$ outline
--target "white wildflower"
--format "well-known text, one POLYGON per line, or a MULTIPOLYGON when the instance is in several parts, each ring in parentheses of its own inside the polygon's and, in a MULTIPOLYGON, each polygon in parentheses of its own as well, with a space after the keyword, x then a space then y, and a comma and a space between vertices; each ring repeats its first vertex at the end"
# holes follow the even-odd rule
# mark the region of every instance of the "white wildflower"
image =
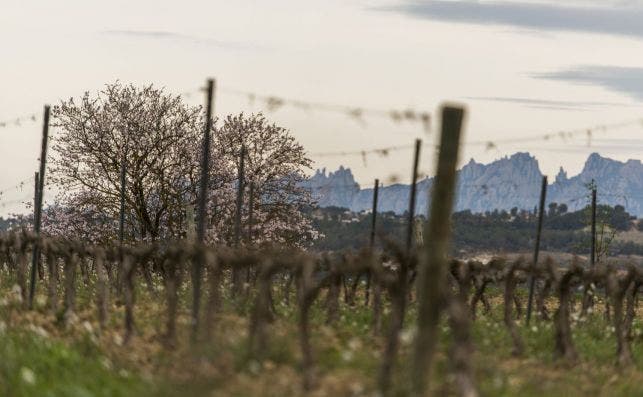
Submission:
POLYGON ((35 298, 35 303, 37 307, 43 307, 46 305, 47 301, 46 297, 43 295, 37 295, 35 298))
POLYGON ((100 360, 100 362, 104 369, 111 370, 113 367, 111 360, 107 357, 102 357, 100 360))
POLYGON ((361 348, 362 344, 360 340, 357 338, 351 338, 348 343, 348 347, 353 351, 355 351, 361 348))
POLYGON ((257 361, 255 360, 253 360, 249 362, 248 367, 249 371, 253 374, 256 375, 260 372, 261 368, 261 364, 257 361))
POLYGON ((85 320, 82 324, 82 326, 87 333, 93 333, 94 330, 93 327, 90 322, 86 321, 85 320))
POLYGON ((355 383, 351 383, 349 387, 353 395, 361 395, 364 391, 364 386, 359 382, 353 382, 355 383))
POLYGON ((48 332, 43 328, 41 326, 33 325, 35 324, 30 324, 28 328, 30 331, 39 336, 43 338, 48 338, 49 336, 48 332))
POLYGON ((415 338, 416 330, 418 330, 414 327, 410 328, 408 328, 403 330, 400 334, 400 340, 403 345, 410 345, 414 339, 415 338))
POLYGON ((29 384, 34 384, 36 380, 35 373, 30 369, 26 367, 22 367, 20 370, 20 376, 23 382, 29 384))
POLYGON ((17 304, 21 304, 23 299, 22 298, 22 290, 20 286, 16 284, 14 284, 11 289, 9 295, 9 301, 17 304))

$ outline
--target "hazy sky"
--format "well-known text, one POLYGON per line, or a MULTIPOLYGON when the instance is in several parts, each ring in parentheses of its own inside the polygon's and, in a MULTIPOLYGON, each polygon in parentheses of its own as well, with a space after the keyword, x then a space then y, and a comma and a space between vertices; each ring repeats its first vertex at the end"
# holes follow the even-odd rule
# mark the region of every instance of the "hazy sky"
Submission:
MULTIPOLYGON (((216 113, 266 110, 263 104, 232 93, 233 89, 311 101, 380 109, 413 109, 435 113, 443 101, 459 102, 468 106, 465 141, 496 141, 643 118, 643 1, 553 1, 340 1, 336 0, 192 1, 26 1, 0 0, 0 121, 34 113, 41 114, 43 104, 97 90, 115 80, 140 84, 155 83, 174 93, 196 92, 185 100, 196 105, 204 100, 197 90, 207 77, 215 77, 224 90, 217 92, 216 113)), ((290 130, 312 152, 350 151, 411 144, 417 136, 431 144, 435 140, 438 122, 433 122, 433 133, 427 136, 418 124, 396 123, 385 117, 365 117, 362 123, 340 113, 285 107, 267 115, 290 130)), ((566 141, 559 139, 527 143, 465 146, 462 159, 486 162, 516 151, 529 151, 537 157, 544 172, 553 176, 562 164, 572 175, 579 172, 588 154, 594 151, 617 159, 640 158, 643 150, 643 123, 595 134, 590 147, 586 137, 566 141)), ((0 191, 32 176, 36 169, 41 128, 39 121, 0 127, 0 191)), ((386 156, 313 157, 318 166, 333 170, 342 163, 352 168, 359 182, 366 186, 377 176, 386 182, 391 174, 406 182, 410 178, 411 152, 405 149, 386 156)), ((19 205, 5 203, 33 196, 31 186, 12 190, 0 197, 0 214, 21 209, 19 205)), ((433 151, 426 147, 422 159, 421 171, 431 173, 434 160, 433 151)))

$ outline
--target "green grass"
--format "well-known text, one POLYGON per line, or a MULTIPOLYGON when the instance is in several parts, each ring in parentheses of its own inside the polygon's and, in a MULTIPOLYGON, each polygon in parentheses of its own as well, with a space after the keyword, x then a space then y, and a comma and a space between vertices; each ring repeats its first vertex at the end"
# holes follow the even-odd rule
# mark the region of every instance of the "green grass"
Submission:
POLYGON ((8 330, 0 335, 0 396, 40 396, 99 397, 135 395, 145 395, 151 386, 137 375, 123 369, 117 369, 111 361, 90 341, 82 340, 70 346, 26 330, 8 330))
MULTIPOLYGON (((211 338, 192 349, 188 343, 189 327, 187 322, 190 292, 188 288, 181 291, 182 311, 179 332, 180 345, 174 351, 160 348, 159 330, 163 328, 165 319, 163 294, 152 295, 143 284, 137 288, 136 318, 138 334, 129 347, 116 346, 111 342, 114 336, 122 333, 122 306, 113 306, 108 330, 102 335, 82 331, 82 325, 68 331, 41 307, 35 313, 27 314, 15 305, 0 306, 0 322, 13 325, 0 332, 0 396, 198 396, 301 395, 301 360, 294 291, 291 296, 292 306, 281 305, 281 291, 275 291, 276 320, 268 326, 269 347, 260 358, 250 354, 247 335, 247 319, 252 307, 252 298, 235 305, 224 292, 224 304, 211 338), (35 322, 50 330, 49 336, 39 336, 35 322)), ((502 320, 501 291, 491 289, 492 313, 485 315, 479 314, 471 329, 475 349, 473 363, 476 381, 482 396, 630 396, 643 395, 643 325, 639 318, 634 322, 633 369, 618 369, 615 365, 616 342, 611 327, 600 311, 573 325, 573 337, 580 359, 574 364, 554 360, 554 332, 552 323, 534 320, 529 327, 519 320, 518 327, 527 349, 521 358, 511 357, 511 339, 502 320)), ((337 323, 327 327, 323 293, 311 310, 311 333, 318 389, 329 395, 373 395, 384 341, 371 335, 372 314, 360 298, 354 308, 341 304, 337 323)), ((430 386, 435 395, 457 395, 449 359, 450 334, 444 320, 430 386)), ((395 370, 393 391, 396 396, 408 395, 413 328, 417 306, 410 304, 400 347, 400 354, 395 370)), ((79 321, 92 321, 91 295, 79 294, 79 321)), ((0 297, 5 296, 10 287, 9 282, 0 288, 0 297)))

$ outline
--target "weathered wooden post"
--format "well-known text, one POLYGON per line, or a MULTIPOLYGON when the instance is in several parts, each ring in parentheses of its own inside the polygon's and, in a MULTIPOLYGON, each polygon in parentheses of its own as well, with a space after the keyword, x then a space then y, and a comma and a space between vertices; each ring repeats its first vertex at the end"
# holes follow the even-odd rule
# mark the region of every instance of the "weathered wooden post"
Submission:
POLYGON ((421 140, 417 139, 415 145, 409 203, 406 245, 406 256, 401 260, 399 273, 396 282, 395 293, 391 294, 392 306, 391 318, 389 326, 389 332, 385 348, 384 356, 380 370, 379 388, 381 393, 386 395, 390 387, 392 370, 399 346, 399 334, 402 328, 406 310, 407 295, 407 291, 409 283, 409 270, 411 259, 411 253, 413 238, 416 187, 417 177, 417 171, 421 146, 421 140))
MULTIPOLYGON (((253 242, 254 232, 253 224, 254 220, 254 209, 253 211, 254 203, 254 182, 250 182, 249 192, 248 207, 248 221, 247 242, 248 246, 252 246, 253 242)), ((246 283, 250 284, 251 278, 251 268, 249 265, 246 270, 246 283)))
POLYGON ((596 256, 596 221, 597 199, 597 190, 594 184, 592 191, 592 197, 591 212, 592 210, 591 219, 591 247, 590 264, 593 268, 595 264, 596 256))
POLYGON ((437 165, 437 172, 433 186, 429 221, 426 226, 426 239, 423 251, 423 256, 419 264, 419 274, 417 286, 418 316, 412 372, 412 385, 413 395, 426 396, 433 354, 438 340, 438 324, 444 305, 445 289, 448 263, 447 258, 450 239, 450 219, 453 207, 456 182, 456 169, 458 158, 462 124, 465 112, 463 108, 447 106, 442 109, 442 127, 440 148, 437 165))
POLYGON ((124 240, 125 207, 125 195, 126 183, 127 161, 126 157, 127 147, 123 152, 121 163, 120 176, 120 198, 119 221, 119 242, 122 247, 124 240))
MULTIPOLYGON (((203 244, 205 241, 206 206, 207 200, 209 176, 209 167, 213 110, 213 100, 215 81, 209 78, 207 82, 206 105, 206 116, 203 143, 200 188, 198 200, 198 213, 197 236, 199 243, 203 244)), ((196 341, 198 333, 200 303, 201 291, 201 282, 203 263, 199 260, 194 260, 193 265, 192 277, 193 289, 192 322, 192 342, 196 341)))
POLYGON ((410 188, 409 208, 407 230, 407 236, 406 245, 407 255, 409 255, 413 244, 413 240, 415 221, 415 208, 416 200, 417 182, 419 159, 421 149, 421 145, 422 141, 420 139, 416 139, 415 144, 414 159, 412 177, 412 182, 410 188))
MULTIPOLYGON (((234 230, 234 246, 238 248, 241 238, 241 226, 243 206, 243 201, 245 178, 245 160, 246 150, 244 145, 242 145, 240 153, 238 173, 238 182, 237 191, 236 208, 234 230)), ((232 272, 232 296, 235 297, 240 290, 241 286, 241 272, 237 267, 233 267, 232 272)))
POLYGON ((248 233, 247 240, 249 245, 252 245, 254 236, 254 201, 255 189, 254 182, 250 182, 249 192, 248 215, 248 233))
MULTIPOLYGON (((597 190, 594 179, 592 180, 591 187, 592 187, 591 200, 591 222, 590 263, 590 268, 593 269, 596 261, 596 230, 597 190)), ((581 316, 586 316, 590 307, 593 306, 593 287, 591 281, 586 281, 584 284, 584 289, 581 310, 581 316)))
MULTIPOLYGON (((44 193, 44 185, 46 161, 48 140, 48 135, 50 111, 50 106, 45 104, 44 111, 43 124, 42 139, 40 161, 40 168, 38 180, 38 189, 34 217, 34 232, 39 239, 40 236, 42 209, 44 193)), ((29 308, 33 309, 33 299, 35 294, 37 265, 40 258, 40 241, 36 241, 34 245, 32 261, 29 300, 29 308)))
POLYGON ((538 263, 539 251, 541 236, 543 222, 547 188, 547 176, 543 176, 541 190, 539 206, 539 214, 536 238, 533 261, 533 269, 529 283, 529 293, 526 322, 528 326, 529 324, 532 310, 533 296, 535 284, 535 275, 534 273, 538 263))
MULTIPOLYGON (((373 196, 372 212, 371 229, 369 239, 369 251, 371 256, 371 260, 374 260, 374 246, 376 230, 377 213, 378 197, 379 183, 379 179, 375 179, 374 185, 373 196)), ((368 306, 370 300, 371 278, 371 272, 369 271, 366 276, 365 306, 368 306)), ((379 292, 380 286, 374 287, 377 289, 376 293, 381 293, 379 292)))

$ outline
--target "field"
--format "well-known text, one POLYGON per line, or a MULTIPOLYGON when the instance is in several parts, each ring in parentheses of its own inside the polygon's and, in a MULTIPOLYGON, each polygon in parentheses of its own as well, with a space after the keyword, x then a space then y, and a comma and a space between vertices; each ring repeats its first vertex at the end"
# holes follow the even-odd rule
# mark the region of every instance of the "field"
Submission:
MULTIPOLYGON (((76 317, 66 323, 60 313, 50 313, 44 288, 36 296, 34 312, 24 310, 17 280, 5 270, 1 275, 0 376, 0 394, 15 396, 147 396, 196 396, 303 395, 302 374, 296 304, 285 304, 284 290, 274 285, 275 319, 269 326, 268 348, 258 357, 251 353, 248 334, 252 297, 234 300, 226 293, 231 287, 226 283, 221 286, 223 304, 210 335, 196 345, 190 344, 189 284, 180 289, 181 309, 177 316, 177 345, 170 349, 159 334, 166 318, 161 280, 154 279, 155 288, 151 289, 140 280, 135 308, 136 330, 134 337, 125 345, 123 339, 124 305, 117 300, 111 304, 109 321, 101 331, 90 292, 97 281, 91 278, 89 286, 78 286, 76 317)), ((580 396, 584 395, 629 396, 643 394, 643 358, 641 340, 643 325, 638 318, 634 320, 632 331, 636 341, 633 345, 634 365, 620 369, 615 365, 616 342, 612 325, 605 320, 600 301, 586 318, 573 317, 572 325, 574 342, 580 358, 575 364, 554 359, 554 332, 551 322, 536 319, 527 327, 522 319, 516 322, 527 348, 521 357, 512 356, 511 340, 503 321, 501 290, 494 287, 487 292, 493 310, 487 314, 480 312, 472 326, 474 375, 481 395, 496 396, 580 396)), ((315 381, 309 395, 324 396, 375 395, 377 374, 385 339, 372 334, 372 309, 364 306, 360 291, 353 306, 341 300, 337 323, 327 325, 323 298, 313 305, 311 315, 315 381)), ((412 301, 400 339, 401 344, 391 395, 409 395, 410 350, 413 342, 416 304, 412 301)), ((449 362, 451 335, 444 321, 440 326, 440 339, 431 386, 436 395, 458 395, 449 362)), ((519 289, 517 294, 524 304, 526 290, 519 289)), ((387 302, 384 309, 385 319, 392 309, 387 302)))

